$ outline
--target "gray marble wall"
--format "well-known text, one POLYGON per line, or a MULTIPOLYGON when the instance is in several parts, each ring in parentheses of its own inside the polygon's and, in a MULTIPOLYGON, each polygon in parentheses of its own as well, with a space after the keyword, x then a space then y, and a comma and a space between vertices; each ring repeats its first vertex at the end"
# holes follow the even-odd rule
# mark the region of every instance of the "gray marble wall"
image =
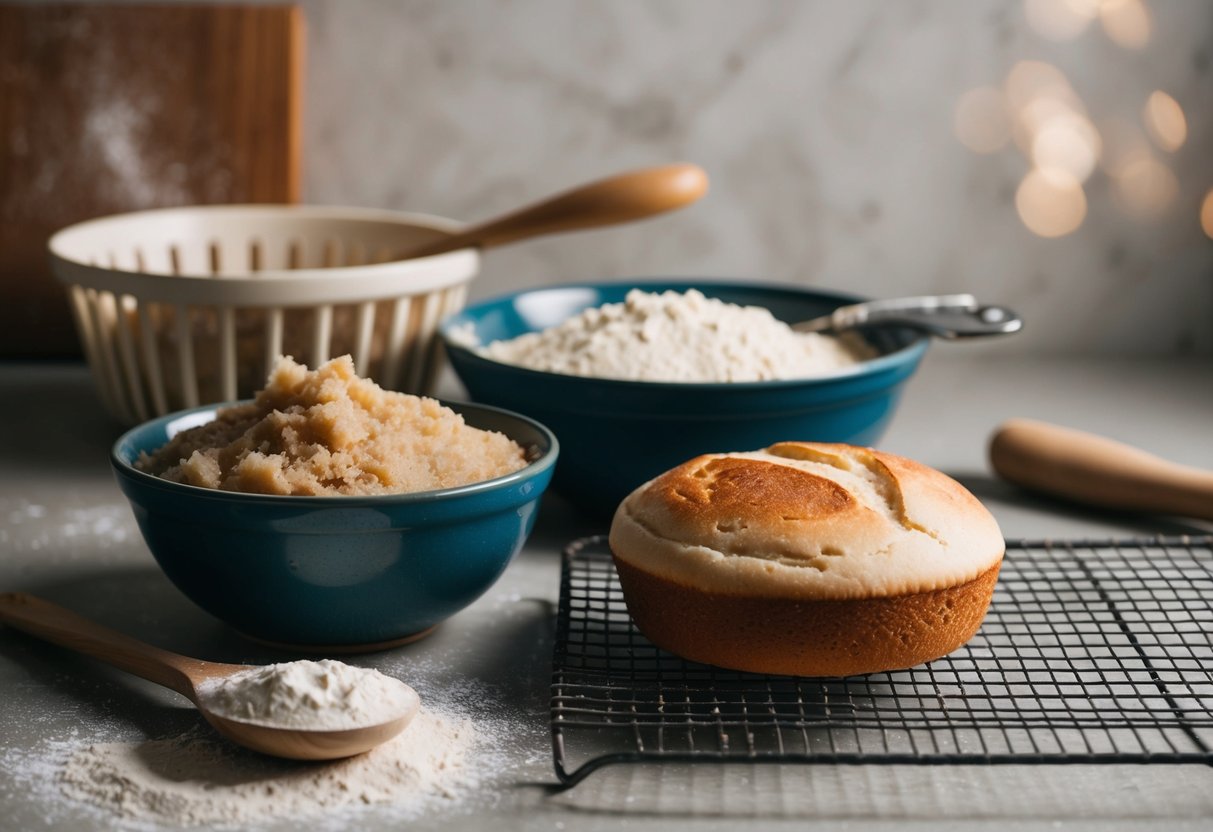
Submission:
POLYGON ((963 290, 1018 308, 1029 322, 1022 336, 982 348, 995 352, 1154 354, 1213 353, 1213 242, 1201 231, 1200 203, 1213 186, 1213 5, 1201 0, 1111 0, 1129 6, 1127 19, 1097 20, 1064 42, 1040 33, 1052 3, 1082 7, 1080 0, 802 0, 512 0, 314 0, 305 4, 309 24, 304 196, 310 202, 391 207, 477 220, 573 184, 631 167, 689 159, 708 169, 713 187, 704 201, 680 213, 641 224, 527 243, 490 253, 472 297, 563 281, 650 275, 708 275, 797 282, 879 296, 963 290), (1175 176, 1144 185, 1151 213, 1126 201, 1119 171, 1096 170, 1084 184, 1087 214, 1077 231, 1052 240, 1031 233, 1016 213, 1016 190, 1031 165, 1015 145, 982 156, 961 145, 952 126, 958 98, 973 87, 1002 84, 1013 66, 1025 58, 1051 63, 1066 75, 1082 110, 1101 131, 1105 163, 1128 141, 1175 176), (1186 113, 1187 139, 1174 153, 1148 143, 1140 113, 1152 90, 1167 91, 1186 113))

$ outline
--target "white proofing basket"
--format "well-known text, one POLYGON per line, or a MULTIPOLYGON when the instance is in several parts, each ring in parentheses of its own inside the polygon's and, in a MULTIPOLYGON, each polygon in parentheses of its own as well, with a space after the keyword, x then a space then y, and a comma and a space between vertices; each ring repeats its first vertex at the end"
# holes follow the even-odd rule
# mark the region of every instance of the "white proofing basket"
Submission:
POLYGON ((387 388, 419 393, 430 392, 441 357, 435 332, 440 319, 462 308, 468 284, 478 271, 479 255, 473 248, 412 260, 394 260, 399 252, 460 230, 460 224, 439 217, 374 210, 307 206, 212 206, 166 209, 113 216, 75 224, 53 235, 49 244, 54 274, 67 288, 76 326, 104 406, 118 420, 129 425, 181 408, 247 397, 262 386, 276 356, 285 353, 314 366, 333 356, 351 352, 358 372, 387 388))

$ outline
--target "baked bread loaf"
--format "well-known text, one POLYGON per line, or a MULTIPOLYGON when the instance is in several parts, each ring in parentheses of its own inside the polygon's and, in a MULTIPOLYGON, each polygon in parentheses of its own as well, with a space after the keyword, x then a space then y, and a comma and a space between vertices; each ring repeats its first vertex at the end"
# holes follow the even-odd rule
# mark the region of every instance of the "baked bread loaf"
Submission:
POLYGON ((744 671, 807 676, 843 676, 906 668, 948 654, 974 636, 989 606, 1005 547, 997 522, 975 497, 948 476, 913 461, 864 447, 787 441, 760 451, 699 456, 632 491, 615 512, 609 539, 628 608, 638 628, 657 646, 692 660, 744 671))

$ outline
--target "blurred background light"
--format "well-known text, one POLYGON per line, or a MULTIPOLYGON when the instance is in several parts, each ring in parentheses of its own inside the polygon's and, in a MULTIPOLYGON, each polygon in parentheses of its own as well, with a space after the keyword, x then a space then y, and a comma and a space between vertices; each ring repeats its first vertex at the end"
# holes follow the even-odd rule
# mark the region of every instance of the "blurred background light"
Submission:
POLYGON ((1064 236, 1078 229, 1086 216, 1087 202, 1080 181, 1065 171, 1053 169, 1036 169, 1029 172, 1019 185, 1015 197, 1016 208, 1022 221, 1029 230, 1042 237, 1053 238, 1064 236))
POLYGON ((1073 112, 1064 112, 1049 118, 1035 132, 1031 148, 1031 159, 1039 169, 1059 169, 1068 173, 1080 182, 1086 181, 1095 169, 1101 146, 1100 136, 1088 118, 1073 112))
POLYGON ((1164 214, 1176 197, 1179 190, 1178 180, 1172 171, 1147 151, 1132 156, 1112 173, 1113 194, 1120 206, 1130 215, 1144 219, 1156 218, 1164 214))
POLYGON ((982 154, 994 153, 1006 146, 1010 138, 1010 126, 1007 114, 1006 100, 1001 90, 994 87, 986 86, 973 89, 963 94, 958 100, 954 110, 953 126, 956 138, 971 151, 982 154))
POLYGON ((1157 90, 1151 93, 1143 110, 1142 119, 1151 138, 1159 148, 1168 152, 1174 152, 1182 146, 1187 136, 1187 123, 1184 112, 1176 100, 1163 91, 1157 90))
POLYGON ((1213 239, 1213 187, 1206 194, 1203 200, 1200 213, 1201 226, 1205 234, 1213 239))
MULTIPOLYGON (((1183 107, 1167 92, 1157 89, 1149 93, 1138 119, 1126 118, 1127 113, 1116 113, 1095 123, 1078 91, 1059 67, 1041 60, 1023 59, 1012 64, 1000 89, 982 86, 968 91, 958 99, 954 113, 954 130, 959 141, 975 153, 995 153, 1007 144, 1007 133, 1031 167, 1014 194, 1016 209, 1023 224, 1035 234, 1049 238, 1068 235, 1082 226, 1088 210, 1085 184, 1100 168, 1106 174, 1107 192, 1097 188, 1093 193, 1110 193, 1113 203, 1132 219, 1149 220, 1164 216, 1179 199, 1181 187, 1176 174, 1156 150, 1174 153, 1187 142, 1189 126, 1183 107)), ((1026 23, 1038 35, 1056 41, 1073 41, 1087 31, 1097 18, 1111 41, 1127 49, 1143 49, 1150 41, 1153 25, 1150 10, 1142 0, 1023 0, 1026 23)), ((1213 237, 1213 206, 1208 195, 1201 207, 1201 227, 1213 237)))
POLYGON ((1149 10, 1141 0, 1103 0, 1099 7, 1099 17, 1104 30, 1112 41, 1125 48, 1137 50, 1146 47, 1151 35, 1152 25, 1149 10))
POLYGON ((1112 174, 1123 167, 1135 157, 1150 154, 1150 145, 1141 127, 1128 119, 1120 117, 1112 117, 1100 123, 1100 130, 1102 149, 1099 165, 1105 173, 1112 174))
POLYGON ((1052 100, 1071 105, 1076 104, 1076 95, 1070 83, 1063 72, 1055 66, 1041 61, 1031 60, 1020 60, 1013 65, 1006 78, 1005 89, 1009 108, 1014 112, 1021 111, 1039 99, 1052 100))
POLYGON ((1038 34, 1051 40, 1062 41, 1072 40, 1082 34, 1099 14, 1100 8, 1100 0, 1025 0, 1025 11, 1028 23, 1038 34))

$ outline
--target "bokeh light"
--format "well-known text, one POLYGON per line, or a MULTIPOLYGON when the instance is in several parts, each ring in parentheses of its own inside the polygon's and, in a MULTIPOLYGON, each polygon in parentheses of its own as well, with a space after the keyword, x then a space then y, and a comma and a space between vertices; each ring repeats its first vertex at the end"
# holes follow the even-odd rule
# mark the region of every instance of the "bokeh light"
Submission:
POLYGON ((1099 165, 1106 173, 1111 174, 1122 168, 1131 160, 1141 155, 1150 154, 1150 146, 1142 129, 1135 123, 1121 117, 1114 117, 1100 123, 1099 129, 1102 142, 1102 151, 1099 165))
POLYGON ((1148 219, 1162 215, 1176 198, 1179 190, 1178 181, 1174 173, 1151 154, 1147 152, 1134 155, 1112 173, 1113 195, 1126 212, 1136 217, 1148 219))
POLYGON ((1149 10, 1141 0, 1102 0, 1099 7, 1099 17, 1104 30, 1110 39, 1122 47, 1135 50, 1144 48, 1150 40, 1152 25, 1149 10))
POLYGON ((1005 89, 1008 105, 1012 111, 1020 111, 1038 99, 1049 99, 1072 105, 1076 104, 1077 98, 1072 87, 1063 72, 1051 64, 1033 60, 1020 60, 1009 71, 1005 84, 1005 89))
POLYGON ((1064 73, 1052 65, 1037 61, 1019 61, 1011 69, 1005 82, 1005 97, 1012 121, 1012 136, 1019 149, 1031 160, 1039 151, 1055 161, 1059 155, 1072 160, 1062 166, 1084 179, 1089 175, 1088 163, 1074 161, 1073 156, 1098 157, 1098 134, 1086 118, 1083 105, 1064 73), (1040 142, 1040 134, 1051 126, 1045 139, 1040 142), (1085 146, 1077 146, 1080 140, 1085 146))
POLYGON ((1206 194, 1203 200, 1200 213, 1201 226, 1205 234, 1213 239, 1213 187, 1206 194))
POLYGON ((1021 219, 1028 229, 1041 237, 1054 238, 1063 236, 1073 232, 1081 226, 1087 211, 1087 201, 1080 182, 1073 176, 1063 171, 1035 169, 1028 173, 1018 187, 1015 198, 1016 208, 1021 219))
MULTIPOLYGON (((1024 59, 1014 63, 1000 88, 985 86, 967 91, 957 100, 952 125, 958 140, 974 153, 995 153, 1012 141, 1031 166, 1015 192, 1015 205, 1020 218, 1032 233, 1049 238, 1065 236, 1081 227, 1089 210, 1084 184, 1101 168, 1105 174, 1113 201, 1134 218, 1156 218, 1169 211, 1179 194, 1179 180, 1158 151, 1175 152, 1188 140, 1188 119, 1181 105, 1168 93, 1157 89, 1147 98, 1139 120, 1115 116, 1096 125, 1083 101, 1063 71, 1048 62, 1024 59)), ((1084 34, 1096 20, 1113 43, 1128 49, 1143 49, 1151 41, 1154 25, 1146 0, 1022 0, 1027 23, 1037 34, 1055 41, 1070 41, 1084 34)), ((1204 232, 1213 238, 1213 193, 1210 189, 1200 209, 1204 232)), ((1095 183, 1095 192, 1099 194, 1102 182, 1095 183)))
POLYGON ((1094 126, 1086 117, 1071 111, 1066 111, 1050 117, 1035 132, 1031 147, 1031 159, 1038 168, 1065 171, 1080 182, 1086 181, 1095 169, 1101 149, 1101 139, 1094 126))
POLYGON ((1083 33, 1099 12, 1100 0, 1025 0, 1025 11, 1028 23, 1041 36, 1058 41, 1072 40, 1083 33))
POLYGON ((1031 157, 1036 136, 1044 126, 1054 120, 1069 118, 1077 112, 1071 104, 1053 97, 1042 96, 1032 100, 1014 112, 1013 135, 1016 144, 1026 157, 1031 157))
POLYGON ((1010 138, 1010 127, 1006 111, 1006 104, 1002 91, 993 87, 979 87, 963 94, 958 100, 954 112, 953 125, 956 138, 971 151, 981 154, 994 153, 1006 146, 1010 138))
POLYGON ((1143 121, 1150 136, 1160 149, 1173 153, 1182 146, 1187 137, 1187 122, 1183 110, 1176 100, 1163 91, 1154 91, 1148 98, 1142 114, 1143 121))

